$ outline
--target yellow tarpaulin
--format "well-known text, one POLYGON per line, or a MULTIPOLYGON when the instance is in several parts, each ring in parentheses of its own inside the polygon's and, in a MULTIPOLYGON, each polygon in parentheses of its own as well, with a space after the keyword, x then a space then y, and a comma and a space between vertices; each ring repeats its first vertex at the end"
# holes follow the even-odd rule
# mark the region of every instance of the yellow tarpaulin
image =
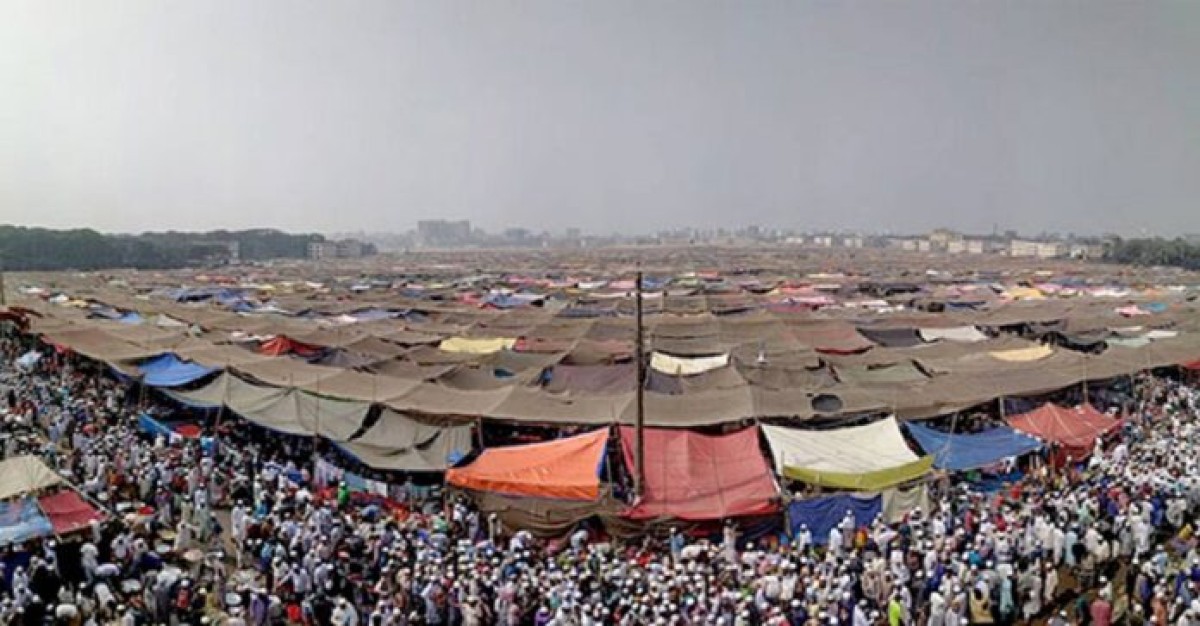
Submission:
POLYGON ((1009 362, 1026 362, 1038 360, 1045 358, 1053 354, 1053 350, 1049 347, 1040 345, 1027 348, 989 352, 989 355, 999 360, 1009 362))
POLYGON ((443 340, 439 345, 440 349, 447 352, 474 354, 490 354, 512 348, 516 342, 516 338, 474 338, 454 337, 443 340))
POLYGON ((891 468, 861 473, 838 472, 807 468, 784 466, 782 473, 785 477, 812 485, 830 488, 866 491, 881 490, 920 478, 929 472, 932 468, 934 456, 926 456, 915 461, 891 468))
POLYGON ((1013 299, 1020 300, 1044 300, 1046 297, 1041 291, 1035 288, 1027 287, 1018 287, 1010 289, 1006 293, 1007 296, 1013 299))

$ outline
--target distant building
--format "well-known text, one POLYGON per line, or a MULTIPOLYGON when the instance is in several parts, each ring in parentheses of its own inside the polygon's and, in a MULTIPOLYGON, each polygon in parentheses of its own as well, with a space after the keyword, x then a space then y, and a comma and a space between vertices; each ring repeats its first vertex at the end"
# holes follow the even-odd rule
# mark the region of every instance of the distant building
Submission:
POLYGON ((312 242, 308 243, 308 256, 310 260, 353 259, 374 255, 377 251, 374 245, 353 239, 345 240, 312 242))
POLYGON ((814 247, 829 248, 833 247, 834 240, 832 236, 823 235, 813 237, 812 241, 814 247))
POLYGON ((337 258, 338 246, 336 242, 328 241, 315 241, 308 244, 308 259, 317 261, 337 258))
POLYGON ((861 248, 865 245, 862 237, 854 236, 851 236, 843 238, 842 243, 843 247, 850 248, 861 248))
POLYGON ((1024 257, 1041 258, 1045 259, 1065 257, 1069 251, 1067 245, 1059 242, 1044 242, 1024 240, 1012 240, 1009 245, 1009 256, 1016 257, 1024 257))
POLYGON ((446 220, 424 220, 418 222, 417 228, 418 240, 421 245, 430 246, 451 246, 468 244, 472 238, 471 224, 469 220, 452 221, 446 220))
POLYGON ((946 229, 936 229, 929 234, 928 240, 932 249, 938 251, 949 251, 950 244, 963 241, 963 236, 957 232, 946 229))

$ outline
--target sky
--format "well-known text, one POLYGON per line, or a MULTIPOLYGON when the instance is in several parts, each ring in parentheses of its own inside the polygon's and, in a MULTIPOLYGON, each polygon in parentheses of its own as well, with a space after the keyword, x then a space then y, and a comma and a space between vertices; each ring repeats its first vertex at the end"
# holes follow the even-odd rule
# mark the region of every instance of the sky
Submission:
POLYGON ((199 0, 6 0, 0 26, 0 223, 124 232, 262 227, 299 231, 404 231, 421 219, 468 219, 489 231, 511 226, 599 233, 762 225, 788 228, 918 232, 941 226, 976 232, 1003 230, 1167 235, 1200 232, 1200 2, 1101 0, 711 1, 199 0))

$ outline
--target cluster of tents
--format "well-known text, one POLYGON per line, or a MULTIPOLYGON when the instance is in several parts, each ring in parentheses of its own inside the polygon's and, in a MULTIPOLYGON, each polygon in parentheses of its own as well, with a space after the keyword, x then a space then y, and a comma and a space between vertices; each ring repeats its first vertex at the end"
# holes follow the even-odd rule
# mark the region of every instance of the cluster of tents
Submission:
POLYGON ((62 536, 90 528, 92 521, 103 521, 105 513, 91 505, 60 476, 35 456, 17 456, 0 461, 0 547, 49 536, 62 536))
POLYGON ((900 424, 893 416, 861 425, 825 430, 806 430, 763 424, 715 436, 692 431, 651 428, 643 430, 644 480, 641 494, 628 507, 613 495, 624 488, 615 477, 635 475, 637 434, 632 427, 603 428, 548 442, 484 449, 470 462, 446 471, 447 483, 473 493, 484 508, 501 515, 507 522, 552 535, 590 516, 627 528, 630 524, 660 521, 699 523, 777 514, 784 508, 778 477, 799 482, 836 494, 788 503, 790 521, 820 528, 824 514, 836 510, 836 522, 849 508, 872 518, 888 506, 903 511, 903 503, 923 497, 922 481, 935 470, 958 472, 999 466, 1005 460, 1052 448, 1081 460, 1089 455, 1096 441, 1118 429, 1122 423, 1088 404, 1069 409, 1048 403, 1029 412, 1009 417, 1007 423, 976 433, 948 433, 917 423, 900 424), (621 471, 606 465, 612 461, 607 448, 615 443, 620 448, 621 471), (905 428, 918 447, 916 452, 903 435, 905 428))

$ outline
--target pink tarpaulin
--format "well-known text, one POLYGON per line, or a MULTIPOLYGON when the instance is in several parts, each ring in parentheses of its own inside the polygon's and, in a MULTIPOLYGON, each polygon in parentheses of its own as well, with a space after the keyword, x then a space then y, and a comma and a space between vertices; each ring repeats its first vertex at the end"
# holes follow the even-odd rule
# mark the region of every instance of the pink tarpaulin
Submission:
MULTIPOLYGON (((760 448, 757 426, 736 433, 720 436, 710 436, 682 430, 660 429, 644 429, 644 440, 646 459, 644 496, 626 515, 635 519, 667 517, 691 521, 701 521, 772 513, 778 511, 776 486, 760 448)), ((636 437, 634 428, 622 426, 621 441, 626 464, 633 472, 636 437)))
POLYGON ((39 498, 38 503, 43 512, 52 524, 55 534, 62 535, 89 528, 90 524, 93 520, 104 520, 104 514, 93 507, 85 501, 74 491, 63 491, 56 494, 39 498))
POLYGON ((1015 429, 1053 444, 1078 450, 1085 454, 1090 452, 1097 438, 1121 426, 1121 420, 1113 419, 1088 404, 1073 408, 1064 408, 1051 403, 1047 403, 1036 409, 1026 413, 1010 417, 1008 422, 1015 429))

